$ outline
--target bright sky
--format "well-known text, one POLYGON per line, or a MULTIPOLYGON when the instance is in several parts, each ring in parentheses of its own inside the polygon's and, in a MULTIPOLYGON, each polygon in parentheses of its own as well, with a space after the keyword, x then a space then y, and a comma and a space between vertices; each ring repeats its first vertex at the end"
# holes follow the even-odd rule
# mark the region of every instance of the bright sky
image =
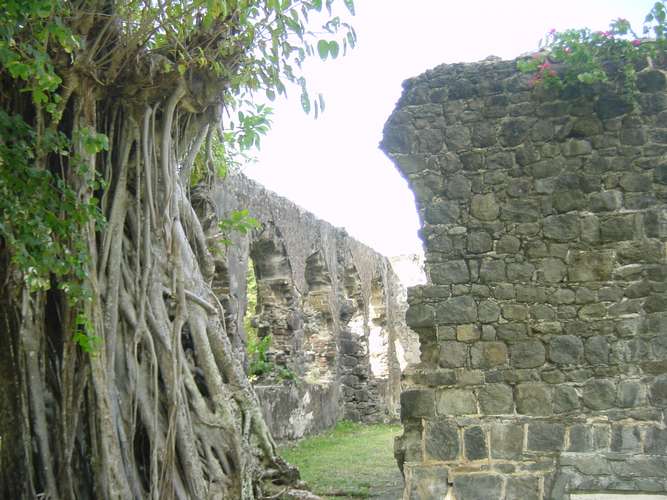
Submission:
POLYGON ((639 33, 645 17, 655 0, 455 0, 356 0, 356 16, 350 20, 358 33, 358 46, 344 57, 324 63, 314 59, 305 68, 310 88, 324 93, 327 111, 316 120, 301 111, 298 91, 292 91, 289 101, 276 101, 272 129, 263 141, 258 163, 247 167, 244 172, 269 188, 336 226, 343 226, 354 237, 388 256, 421 252, 421 243, 417 237, 418 221, 412 194, 392 163, 378 148, 384 124, 400 95, 402 82, 442 63, 471 62, 493 55, 508 59, 536 49, 539 40, 548 30, 587 27, 604 31, 612 19, 622 17, 630 20, 639 33))

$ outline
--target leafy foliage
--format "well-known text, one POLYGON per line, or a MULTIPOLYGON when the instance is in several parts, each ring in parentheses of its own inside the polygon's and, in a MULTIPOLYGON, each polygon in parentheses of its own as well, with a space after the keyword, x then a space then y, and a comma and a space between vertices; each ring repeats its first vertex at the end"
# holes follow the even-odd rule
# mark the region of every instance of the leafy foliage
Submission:
POLYGON ((541 46, 542 50, 531 57, 517 62, 518 69, 523 72, 534 73, 531 82, 535 85, 543 85, 548 88, 562 89, 569 86, 590 85, 600 82, 622 82, 626 99, 630 102, 634 102, 636 95, 636 64, 644 64, 667 46, 666 1, 661 0, 655 3, 651 11, 646 17, 643 33, 655 35, 655 39, 642 39, 637 35, 628 21, 624 19, 618 19, 612 22, 608 31, 592 31, 587 28, 562 31, 550 30, 541 46))
POLYGON ((246 234, 250 231, 260 227, 259 221, 250 215, 247 209, 233 211, 228 218, 224 219, 219 222, 219 227, 223 235, 222 241, 225 246, 229 246, 231 243, 230 234, 232 231, 236 231, 242 234, 246 234))

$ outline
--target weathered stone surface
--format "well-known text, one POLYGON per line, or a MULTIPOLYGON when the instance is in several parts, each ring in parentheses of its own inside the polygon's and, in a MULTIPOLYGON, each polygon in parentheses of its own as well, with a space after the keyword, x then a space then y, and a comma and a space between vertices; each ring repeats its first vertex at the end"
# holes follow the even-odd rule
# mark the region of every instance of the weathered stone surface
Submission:
POLYGON ((506 500, 540 500, 539 478, 532 476, 528 476, 524 477, 518 476, 520 477, 512 477, 507 479, 506 488, 506 500))
POLYGON ((468 354, 468 347, 463 343, 455 341, 446 341, 440 343, 439 365, 444 368, 454 368, 463 367, 466 362, 468 354))
POLYGON ((527 449, 531 451, 536 451, 555 452, 563 449, 564 445, 565 429, 563 424, 546 422, 534 422, 527 425, 527 449))
POLYGON ((470 281, 470 275, 467 264, 464 260, 455 260, 442 263, 438 263, 430 264, 429 269, 429 274, 433 283, 437 285, 443 285, 457 283, 466 283, 470 281))
POLYGON ((486 441, 486 436, 484 430, 478 426, 468 428, 464 430, 464 445, 465 455, 468 460, 476 460, 485 459, 488 457, 488 453, 486 441))
POLYGON ((449 487, 448 482, 448 471, 446 467, 428 466, 411 465, 406 468, 406 486, 408 489, 408 496, 409 500, 427 500, 435 498, 444 497, 447 493, 449 487))
POLYGON ((436 310, 436 322, 439 324, 451 324, 472 323, 477 320, 477 307, 475 301, 470 296, 460 296, 448 299, 440 303, 436 310))
POLYGON ((510 357, 512 366, 519 368, 535 368, 543 365, 545 362, 546 351, 542 342, 535 340, 529 340, 515 343, 510 346, 510 357))
POLYGON ((472 197, 470 209, 472 216, 484 221, 492 221, 498 218, 500 212, 500 208, 493 193, 481 195, 475 195, 472 197))
POLYGON ((437 392, 437 411, 439 415, 465 415, 477 413, 477 407, 475 397, 471 390, 455 389, 444 389, 437 392))
POLYGON ((479 342, 473 345, 471 349, 471 363, 474 368, 483 368, 487 369, 505 365, 508 360, 508 350, 506 345, 502 342, 479 342))
POLYGON ((424 417, 431 417, 435 415, 435 391, 428 389, 414 389, 401 392, 401 419, 424 417))
POLYGON ((444 461, 456 459, 459 455, 460 451, 460 446, 458 428, 453 421, 443 419, 429 421, 426 425, 425 436, 426 448, 425 448, 427 456, 435 460, 440 460, 444 461))
POLYGON ((554 413, 563 413, 570 412, 579 408, 580 406, 578 393, 574 387, 565 385, 555 386, 554 392, 553 403, 554 413))
POLYGON ((544 234, 546 238, 558 241, 568 241, 577 238, 579 234, 579 224, 578 217, 573 214, 565 214, 563 215, 557 215, 549 216, 544 219, 544 234))
POLYGON ((548 386, 538 383, 525 383, 517 385, 516 396, 516 407, 517 413, 525 415, 546 416, 553 414, 552 399, 552 392, 548 386))
POLYGON ((583 360, 584 348, 582 340, 578 337, 573 335, 560 335, 552 338, 549 345, 549 360, 557 364, 578 364, 583 360))
MULTIPOLYGON (((421 301, 439 311, 451 298, 471 297, 470 315, 459 314, 455 323, 436 311, 436 323, 450 328, 438 334, 438 343, 458 339, 467 345, 467 357, 457 361, 455 386, 439 389, 466 391, 459 398, 468 409, 454 408, 462 450, 449 466, 458 492, 473 498, 564 500, 576 491, 642 493, 665 490, 664 410, 667 406, 667 171, 667 82, 662 61, 649 69, 638 69, 641 88, 635 110, 610 84, 554 92, 530 86, 530 76, 515 73, 514 61, 440 66, 413 80, 398 112, 408 115, 416 127, 403 133, 411 150, 437 147, 431 134, 420 135, 430 122, 426 116, 418 117, 421 96, 433 96, 442 106, 441 122, 430 126, 451 128, 448 146, 459 149, 441 152, 429 168, 442 176, 429 178, 430 186, 416 186, 417 202, 424 214, 443 197, 460 208, 454 224, 447 213, 429 221, 423 232, 430 263, 465 262, 469 270, 468 282, 449 282, 450 296, 421 301), (478 478, 498 476, 493 493, 464 488, 478 478), (446 197, 447 182, 462 185, 461 193, 446 197), (486 463, 482 437, 485 433, 490 463, 486 463), (446 99, 453 88, 455 99, 446 99)), ((426 325, 420 333, 427 342, 422 351, 424 367, 432 367, 430 331, 426 325)), ((402 170, 409 177, 428 177, 427 166, 402 170)))
POLYGON ((583 388, 582 396, 584 405, 595 410, 601 410, 613 407, 616 400, 616 388, 613 382, 609 380, 600 380, 594 379, 586 383, 583 388))
POLYGON ((491 415, 512 414, 514 405, 512 388, 508 385, 504 384, 486 384, 477 391, 481 413, 491 415))
POLYGON ((502 478, 497 475, 480 474, 470 476, 462 475, 454 477, 454 492, 456 500, 478 500, 482 499, 489 500, 500 500, 502 497, 502 478))

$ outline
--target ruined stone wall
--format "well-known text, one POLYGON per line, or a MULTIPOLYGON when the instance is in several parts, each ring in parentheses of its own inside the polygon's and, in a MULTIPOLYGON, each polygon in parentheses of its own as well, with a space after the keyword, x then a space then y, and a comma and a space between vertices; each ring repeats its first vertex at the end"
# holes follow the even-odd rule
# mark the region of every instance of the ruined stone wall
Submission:
POLYGON ((253 317, 261 338, 270 335, 272 339, 268 355, 270 362, 294 375, 296 380, 280 380, 276 371, 259 379, 255 385, 267 423, 277 439, 293 439, 328 428, 342 418, 366 422, 398 419, 401 364, 405 364, 406 353, 413 356, 418 342, 416 334, 405 326, 405 292, 386 258, 348 236, 343 230, 334 227, 238 173, 227 177, 215 190, 211 199, 219 217, 225 218, 235 210, 246 209, 262 226, 247 235, 231 234, 232 243, 216 260, 216 290, 227 312, 226 322, 240 353, 244 352, 245 337, 243 319, 246 309, 246 272, 250 256, 257 281, 258 305, 253 317))
POLYGON ((425 246, 428 284, 410 289, 407 323, 420 333, 422 363, 405 375, 406 388, 401 397, 404 434, 397 444, 397 456, 406 476, 405 499, 441 499, 449 490, 457 500, 575 499, 576 492, 667 492, 667 259, 667 90, 663 71, 644 68, 639 74, 639 104, 635 109, 609 86, 561 95, 530 87, 529 76, 517 74, 514 61, 489 60, 474 64, 443 65, 405 82, 403 95, 385 128, 382 146, 408 180, 416 196, 425 246))

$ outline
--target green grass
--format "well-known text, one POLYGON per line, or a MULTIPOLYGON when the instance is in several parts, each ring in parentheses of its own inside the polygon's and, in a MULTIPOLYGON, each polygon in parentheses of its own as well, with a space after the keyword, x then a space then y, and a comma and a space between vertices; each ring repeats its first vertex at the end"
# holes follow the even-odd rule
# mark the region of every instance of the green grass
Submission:
POLYGON ((343 498, 367 498, 372 494, 396 487, 400 482, 400 475, 393 454, 393 438, 401 433, 401 425, 365 425, 342 421, 335 428, 320 435, 304 439, 295 444, 287 445, 280 450, 283 457, 289 462, 299 467, 302 479, 306 481, 314 493, 324 497, 343 498))

